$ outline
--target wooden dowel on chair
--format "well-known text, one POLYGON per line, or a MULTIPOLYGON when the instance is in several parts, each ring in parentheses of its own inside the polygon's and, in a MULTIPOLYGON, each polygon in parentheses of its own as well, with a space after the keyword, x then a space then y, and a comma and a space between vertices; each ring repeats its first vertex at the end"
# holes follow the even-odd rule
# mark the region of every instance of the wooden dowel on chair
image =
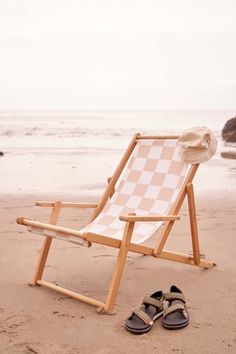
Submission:
POLYGON ((192 242, 193 252, 194 263, 198 265, 200 262, 200 254, 198 237, 198 233, 196 216, 196 212, 194 196, 194 192, 192 183, 188 183, 186 187, 187 190, 188 206, 190 223, 191 233, 192 242))
POLYGON ((176 215, 154 215, 150 216, 126 215, 122 215, 118 218, 122 221, 126 221, 141 222, 154 222, 174 220, 175 221, 180 219, 180 216, 176 215))
POLYGON ((21 218, 18 218, 18 223, 23 225, 35 227, 36 229, 49 230, 61 233, 63 233, 66 235, 72 235, 77 236, 83 238, 83 237, 79 231, 64 227, 58 226, 54 224, 51 223, 49 224, 44 223, 35 221, 33 220, 21 218))
POLYGON ((38 285, 44 286, 52 290, 58 291, 59 292, 65 295, 80 301, 82 301, 91 305, 93 305, 99 307, 104 308, 105 304, 104 303, 88 297, 74 292, 61 287, 48 282, 43 280, 36 281, 38 285))
MULTIPOLYGON (((43 247, 42 247, 38 262, 33 280, 32 284, 35 285, 36 285, 38 280, 41 280, 43 273, 44 269, 47 259, 51 244, 52 240, 52 238, 48 237, 46 237, 44 241, 43 247)), ((50 219, 50 224, 51 224, 55 225, 57 222, 59 217, 60 211, 60 206, 61 208, 60 202, 56 202, 53 207, 50 219)))
MULTIPOLYGON (((97 207, 97 203, 85 203, 61 202, 61 208, 95 208, 97 207)), ((46 207, 52 207, 58 202, 52 201, 38 201, 34 204, 37 206, 46 207)))
POLYGON ((150 135, 140 135, 136 138, 139 140, 144 139, 149 139, 153 140, 160 139, 178 139, 179 137, 179 135, 158 135, 160 136, 156 135, 158 136, 150 135))

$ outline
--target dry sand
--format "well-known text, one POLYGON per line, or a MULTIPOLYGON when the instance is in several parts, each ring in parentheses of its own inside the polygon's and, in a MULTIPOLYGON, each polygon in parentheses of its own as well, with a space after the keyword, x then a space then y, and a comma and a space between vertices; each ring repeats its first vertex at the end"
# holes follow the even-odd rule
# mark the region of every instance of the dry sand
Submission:
MULTIPOLYGON (((219 354, 236 352, 236 276, 235 238, 236 234, 235 207, 236 194, 235 190, 222 185, 217 191, 208 184, 211 193, 198 193, 196 197, 198 215, 201 252, 208 258, 216 262, 218 266, 208 270, 184 264, 132 254, 129 255, 117 300, 116 315, 106 315, 98 314, 95 308, 42 287, 31 287, 27 285, 32 279, 42 241, 42 238, 26 232, 25 228, 15 223, 16 216, 22 215, 41 220, 48 220, 48 209, 33 206, 36 194, 1 194, 0 201, 1 215, 0 244, 0 353, 22 353, 57 354, 98 353, 102 354, 123 353, 188 353, 219 354), (150 332, 141 336, 134 336, 124 329, 124 320, 133 308, 139 306, 144 295, 160 289, 168 291, 171 284, 175 284, 185 292, 191 322, 186 328, 176 331, 168 331, 161 326, 161 320, 156 321, 150 332)), ((72 290, 103 300, 107 290, 117 251, 103 246, 95 245, 89 249, 56 240, 53 243, 44 276, 48 280, 72 290)), ((189 253, 191 248, 186 204, 181 213, 182 219, 173 230, 167 248, 189 253)), ((88 216, 88 211, 64 210, 59 224, 80 228, 85 222, 88 216)), ((64 200, 76 201, 74 197, 65 196, 64 200)), ((87 200, 83 194, 77 201, 87 200)), ((37 199, 46 199, 40 193, 37 199)), ((63 197, 61 191, 55 199, 63 197)))

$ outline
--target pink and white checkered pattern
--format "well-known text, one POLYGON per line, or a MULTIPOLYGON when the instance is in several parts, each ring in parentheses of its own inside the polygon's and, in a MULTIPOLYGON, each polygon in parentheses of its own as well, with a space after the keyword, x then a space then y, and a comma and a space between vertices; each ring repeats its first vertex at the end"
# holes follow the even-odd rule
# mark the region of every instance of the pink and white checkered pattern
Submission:
MULTIPOLYGON (((131 156, 125 173, 121 176, 119 184, 112 198, 108 200, 103 210, 95 220, 81 231, 81 233, 88 232, 100 234, 121 240, 124 232, 125 222, 119 220, 119 216, 134 213, 145 216, 159 214, 166 215, 177 197, 187 172, 188 165, 181 161, 176 147, 177 141, 173 139, 169 140, 162 139, 158 140, 139 140, 131 156)), ((136 222, 132 238, 132 242, 137 243, 141 243, 149 237, 161 226, 162 222, 136 222)))

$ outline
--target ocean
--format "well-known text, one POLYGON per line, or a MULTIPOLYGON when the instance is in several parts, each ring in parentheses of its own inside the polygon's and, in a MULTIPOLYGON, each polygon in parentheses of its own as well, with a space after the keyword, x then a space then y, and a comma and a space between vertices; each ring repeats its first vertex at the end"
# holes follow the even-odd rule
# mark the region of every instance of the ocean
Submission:
POLYGON ((123 111, 109 111, 87 112, 66 111, 4 112, 0 112, 0 150, 13 153, 21 151, 26 153, 30 150, 38 151, 48 150, 55 151, 71 149, 83 152, 92 152, 100 150, 115 150, 123 149, 134 133, 138 132, 150 134, 171 133, 178 133, 192 126, 204 125, 213 130, 220 140, 221 131, 226 121, 235 115, 235 112, 231 110, 204 110, 186 111, 182 110, 144 111, 123 111))

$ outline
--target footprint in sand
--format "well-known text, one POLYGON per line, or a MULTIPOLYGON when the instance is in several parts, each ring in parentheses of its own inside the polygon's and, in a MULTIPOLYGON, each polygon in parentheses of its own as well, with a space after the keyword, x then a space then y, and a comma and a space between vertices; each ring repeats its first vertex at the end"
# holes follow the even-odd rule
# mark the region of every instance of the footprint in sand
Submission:
POLYGON ((106 257, 116 257, 114 255, 108 254, 103 254, 99 255, 93 255, 93 258, 96 258, 103 257, 101 258, 106 257))
POLYGON ((68 296, 57 296, 52 299, 55 301, 62 301, 70 299, 70 297, 68 296))
POLYGON ((30 318, 24 315, 14 315, 7 317, 2 323, 0 329, 2 333, 6 333, 10 335, 16 336, 18 332, 18 330, 22 327, 28 322, 29 322, 30 318))
POLYGON ((53 311, 52 313, 53 315, 57 315, 59 317, 76 318, 74 317, 76 316, 68 313, 61 313, 58 311, 53 311))
POLYGON ((59 344, 52 344, 32 343, 27 343, 23 342, 25 343, 17 343, 12 346, 9 346, 5 348, 5 353, 18 354, 29 354, 54 353, 58 353, 77 354, 82 353, 78 347, 71 346, 59 344))
POLYGON ((17 343, 12 346, 8 346, 5 348, 5 352, 8 353, 15 354, 19 353, 24 354, 31 354, 29 353, 39 354, 40 352, 38 348, 37 350, 38 343, 27 343, 23 342, 25 343, 17 343))

